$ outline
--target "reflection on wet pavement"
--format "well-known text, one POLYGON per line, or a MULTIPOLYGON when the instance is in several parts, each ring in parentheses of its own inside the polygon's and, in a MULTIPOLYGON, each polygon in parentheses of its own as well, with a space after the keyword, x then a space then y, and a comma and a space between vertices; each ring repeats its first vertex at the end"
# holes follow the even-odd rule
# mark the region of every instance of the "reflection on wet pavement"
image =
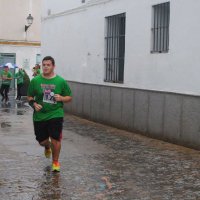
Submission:
POLYGON ((28 107, 27 102, 22 102, 19 106, 11 103, 10 107, 0 107, 0 134, 1 138, 0 143, 0 191, 1 199, 18 200, 180 200, 192 200, 200 199, 200 152, 186 148, 145 137, 78 118, 74 116, 66 116, 64 124, 62 149, 60 158, 61 164, 61 173, 55 173, 51 172, 51 161, 44 158, 43 154, 43 150, 36 142, 34 136, 31 116, 33 111, 28 107))
POLYGON ((11 123, 9 122, 1 122, 1 128, 10 127, 11 125, 11 123))

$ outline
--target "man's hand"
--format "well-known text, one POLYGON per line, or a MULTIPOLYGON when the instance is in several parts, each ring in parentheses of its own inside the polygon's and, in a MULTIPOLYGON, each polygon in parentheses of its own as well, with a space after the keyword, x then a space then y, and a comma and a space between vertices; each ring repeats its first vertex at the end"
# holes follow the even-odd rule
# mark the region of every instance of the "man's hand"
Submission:
POLYGON ((63 97, 61 95, 57 94, 55 94, 54 97, 56 101, 63 101, 63 97))
POLYGON ((54 96, 55 100, 61 102, 62 101, 64 103, 70 102, 72 99, 72 97, 70 96, 62 96, 58 94, 55 94, 54 96))
POLYGON ((42 105, 38 104, 35 102, 33 105, 35 109, 36 112, 37 110, 37 112, 41 110, 42 109, 42 105))

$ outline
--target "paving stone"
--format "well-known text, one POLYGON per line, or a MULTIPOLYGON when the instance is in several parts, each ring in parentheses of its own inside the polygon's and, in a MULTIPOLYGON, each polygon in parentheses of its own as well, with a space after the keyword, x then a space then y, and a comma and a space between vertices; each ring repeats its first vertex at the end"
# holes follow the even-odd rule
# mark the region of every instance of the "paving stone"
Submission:
POLYGON ((167 143, 121 130, 95 123, 70 115, 65 115, 63 134, 62 149, 60 157, 61 167, 61 173, 51 173, 51 161, 43 157, 43 150, 37 143, 33 132, 32 117, 32 111, 25 100, 18 104, 13 101, 8 105, 0 105, 0 170, 0 193, 1 199, 10 200, 195 200, 200 199, 200 152, 198 151, 167 143))

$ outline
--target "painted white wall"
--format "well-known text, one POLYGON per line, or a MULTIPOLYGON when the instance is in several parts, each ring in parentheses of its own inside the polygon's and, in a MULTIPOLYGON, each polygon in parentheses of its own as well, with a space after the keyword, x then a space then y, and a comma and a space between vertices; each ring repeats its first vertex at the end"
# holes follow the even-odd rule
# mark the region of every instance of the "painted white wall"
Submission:
POLYGON ((25 69, 30 78, 33 78, 32 75, 33 74, 32 69, 35 66, 36 62, 36 56, 38 53, 39 55, 41 50, 40 47, 36 47, 16 46, 12 45, 14 46, 1 45, 0 48, 0 52, 3 53, 15 53, 16 55, 16 65, 25 69))
POLYGON ((0 31, 0 40, 18 40, 24 41, 22 40, 33 41, 40 41, 41 27, 41 0, 0 0, 0 22, 1 26, 0 31), (25 32, 25 25, 27 25, 27 21, 26 18, 27 18, 30 13, 34 18, 33 23, 29 28, 27 32, 26 34, 25 32))
MULTIPOLYGON (((155 54, 150 54, 151 40, 151 25, 152 5, 167 1, 161 0, 102 0, 96 2, 104 2, 96 5, 87 7, 87 2, 83 11, 79 9, 67 12, 68 6, 66 2, 62 4, 63 11, 65 7, 65 13, 50 16, 44 19, 42 23, 43 27, 42 32, 42 55, 51 55, 55 58, 57 65, 57 72, 62 74, 67 80, 105 85, 133 88, 153 90, 189 94, 200 95, 200 80, 199 76, 200 70, 200 44, 199 42, 200 28, 199 20, 200 0, 183 0, 179 1, 175 0, 170 0, 170 32, 169 53, 155 54), (126 12, 126 40, 125 59, 124 84, 116 84, 104 82, 104 39, 105 17, 122 13, 126 12)), ((45 2, 45 8, 57 6, 55 1, 51 0, 45 2)), ((47 16, 46 12, 41 15, 47 16)))
POLYGON ((43 0, 43 4, 42 8, 43 16, 47 16, 49 12, 52 14, 56 14, 61 12, 65 12, 67 10, 73 9, 81 6, 86 5, 84 4, 90 0, 85 0, 85 3, 82 3, 82 0, 59 0, 59 4, 57 0, 43 0))
POLYGON ((0 22, 1 26, 0 31, 0 53, 15 53, 16 57, 16 64, 23 67, 32 79, 32 67, 34 67, 36 63, 36 54, 41 54, 41 49, 39 45, 41 40, 41 20, 42 0, 0 0, 0 22), (30 13, 34 18, 33 23, 29 28, 25 34, 25 25, 28 25, 26 19, 30 13), (36 46, 32 44, 38 44, 36 46))

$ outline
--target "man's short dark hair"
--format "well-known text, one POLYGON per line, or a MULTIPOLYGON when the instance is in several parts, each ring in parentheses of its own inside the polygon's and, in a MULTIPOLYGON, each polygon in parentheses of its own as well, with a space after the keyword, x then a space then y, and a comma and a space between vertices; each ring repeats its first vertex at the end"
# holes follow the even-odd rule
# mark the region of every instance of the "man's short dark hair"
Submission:
POLYGON ((55 61, 53 57, 49 56, 47 56, 43 58, 42 62, 46 60, 51 60, 51 61, 54 67, 55 63, 55 61))

